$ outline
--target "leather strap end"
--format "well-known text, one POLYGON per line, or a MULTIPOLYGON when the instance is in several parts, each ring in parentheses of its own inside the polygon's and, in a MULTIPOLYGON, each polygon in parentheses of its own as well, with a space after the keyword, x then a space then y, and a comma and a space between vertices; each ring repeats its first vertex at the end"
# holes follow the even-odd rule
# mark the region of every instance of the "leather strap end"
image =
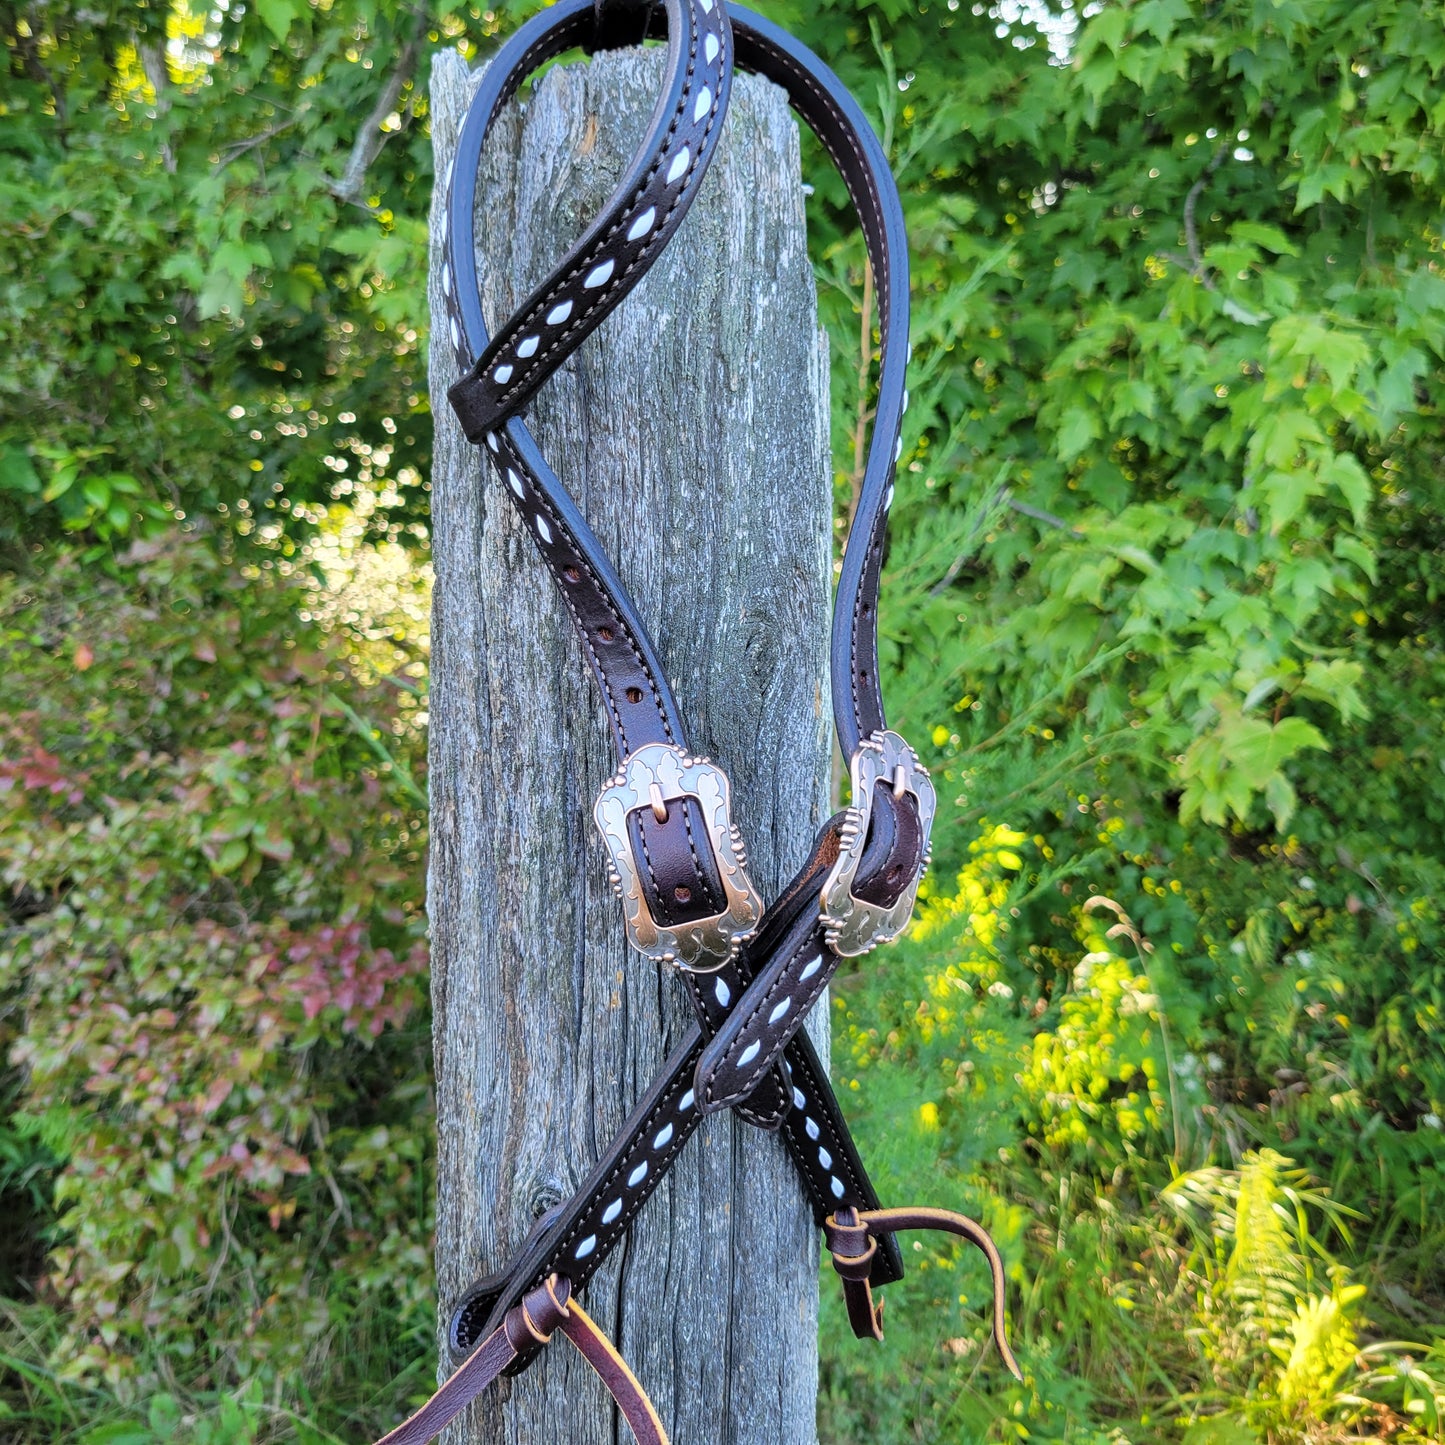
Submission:
POLYGON ((833 1267, 840 1277, 850 1324, 857 1338, 883 1340, 883 1300, 874 1301, 869 1280, 878 1245, 858 1211, 852 1208, 845 1208, 828 1217, 823 1226, 827 1246, 832 1256, 833 1267))
POLYGON ((448 398, 468 441, 475 445, 480 445, 488 431, 494 431, 507 419, 497 415, 483 384, 474 371, 464 375, 448 389, 448 398))
POLYGON ((425 1445, 437 1435, 517 1358, 518 1351, 513 1342, 510 1328, 505 1326, 492 1332, 432 1396, 412 1415, 379 1440, 376 1445, 425 1445))
POLYGON ((509 1311, 504 1321, 417 1412, 378 1441, 376 1445, 426 1445, 520 1355, 546 1343, 557 1329, 561 1329, 578 1349, 612 1395, 640 1445, 669 1445, 667 1434, 652 1403, 619 1352, 577 1302, 572 1301, 570 1280, 554 1274, 509 1311))
POLYGON ((850 1323, 856 1337, 860 1339, 873 1339, 880 1342, 884 1339, 883 1322, 884 1299, 880 1298, 875 1302, 868 1281, 844 1278, 843 1283, 843 1292, 850 1323))
POLYGON ((639 1445, 669 1445, 668 1436, 655 1408, 641 1385, 617 1349, 580 1305, 573 1302, 561 1322, 561 1328, 597 1374, 623 1414, 639 1445))
POLYGON ((1002 1257, 983 1225, 953 1211, 923 1207, 858 1211, 850 1208, 839 1210, 824 1222, 825 1239, 832 1254, 835 1268, 842 1278, 850 1322, 859 1338, 882 1338, 882 1300, 875 1307, 866 1275, 878 1243, 871 1230, 881 1235, 904 1229, 935 1229, 963 1237, 978 1247, 988 1261, 992 1285, 992 1336, 1007 1370, 1022 1382, 1024 1377, 1007 1339, 1005 1324, 1006 1277, 1002 1257))
POLYGON ((746 1100, 734 1106, 738 1116, 750 1125, 766 1133, 776 1133, 787 1119, 791 1104, 786 1076, 781 1060, 746 1100))

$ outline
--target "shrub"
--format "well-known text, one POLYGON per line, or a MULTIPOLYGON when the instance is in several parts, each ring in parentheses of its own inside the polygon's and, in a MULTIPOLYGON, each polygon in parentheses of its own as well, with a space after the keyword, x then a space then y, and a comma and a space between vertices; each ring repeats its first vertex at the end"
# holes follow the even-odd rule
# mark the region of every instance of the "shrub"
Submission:
POLYGON ((422 982, 426 961, 420 887, 424 815, 402 756, 420 757, 380 685, 364 691, 342 663, 339 643, 299 619, 300 588, 263 567, 230 566, 196 544, 140 545, 112 576, 61 559, 40 579, 11 580, 0 592, 0 732, 0 840, 6 913, 0 959, 5 1041, 20 1072, 12 1134, 40 1139, 55 1158, 51 1249, 39 1290, 66 1311, 50 1353, 63 1378, 106 1380, 124 1400, 175 1389, 218 1388, 249 1376, 289 1394, 324 1373, 337 1331, 366 1310, 400 1311, 428 1332, 428 1079, 422 982))

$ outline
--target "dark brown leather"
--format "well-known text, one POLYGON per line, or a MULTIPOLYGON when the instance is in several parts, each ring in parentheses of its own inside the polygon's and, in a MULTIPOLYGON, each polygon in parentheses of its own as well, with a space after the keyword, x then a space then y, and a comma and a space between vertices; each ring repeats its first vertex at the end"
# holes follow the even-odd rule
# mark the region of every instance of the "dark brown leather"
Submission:
MULTIPOLYGON (((506 1268, 474 1283, 452 1307, 447 1342, 452 1359, 460 1361, 500 1323, 508 1308, 553 1272, 567 1275, 579 1292, 624 1234, 700 1121, 692 1080, 702 1041, 694 1029, 673 1054, 572 1198, 536 1226, 506 1268)), ((851 1205, 864 1209, 878 1208, 876 1196, 829 1086, 826 1070, 804 1032, 790 1046, 786 1058, 791 1072, 791 1105, 782 1134, 807 1189, 816 1222, 821 1225, 833 1210, 851 1205)), ((902 1278, 902 1261, 892 1235, 882 1238, 871 1280, 879 1287, 902 1278)))
POLYGON ((990 1268, 992 1284, 992 1336, 1005 1365, 1018 1380, 1024 1378, 1007 1340, 1005 1316, 1006 1278, 1002 1258, 987 1231, 975 1221, 955 1212, 931 1207, 862 1210, 842 1209, 823 1223, 825 1239, 842 1282, 851 1325, 858 1337, 882 1340, 883 1301, 874 1302, 868 1278, 878 1237, 913 1228, 944 1231, 966 1238, 984 1253, 990 1268))
MULTIPOLYGON (((640 276, 656 253, 650 216, 634 246, 630 219, 645 217, 659 176, 672 176, 681 209, 691 202, 703 162, 666 116, 689 115, 710 148, 724 103, 730 44, 738 62, 780 83, 837 164, 858 213, 879 288, 883 356, 875 425, 854 525, 845 551, 834 616, 832 666, 835 720, 845 755, 884 725, 876 651, 876 604, 906 391, 908 268, 902 213, 885 155, 857 104, 818 59, 773 24, 737 6, 726 7, 734 28, 728 38, 720 0, 668 0, 668 84, 643 151, 608 206, 614 220, 592 227, 569 260, 493 341, 487 336, 472 259, 475 168, 485 131, 526 71, 570 45, 618 42, 635 23, 630 0, 562 0, 521 28, 486 74, 466 121, 447 195, 449 246, 443 281, 459 363, 472 377, 454 398, 469 435, 477 440, 557 583, 599 687, 620 760, 648 742, 686 746, 674 699, 635 608, 585 520, 540 451, 520 414, 532 391, 640 276), (679 68, 679 41, 718 66, 716 92, 679 68), (576 290, 585 267, 596 264, 608 283, 576 290), (544 312, 561 295, 573 308, 553 323, 544 312)), ((807 861, 734 963, 720 972, 686 979, 700 1026, 680 1045, 573 1199, 537 1230, 507 1268, 470 1289, 453 1312, 450 1343, 457 1356, 489 1340, 552 1273, 582 1288, 627 1229, 707 1108, 726 1100, 753 1117, 782 1118, 782 1132, 821 1223, 836 1211, 882 1216, 819 1059, 798 1025, 838 962, 822 941, 818 891, 838 852, 840 823, 831 819, 807 861)), ((717 864, 696 848, 696 817, 669 804, 665 821, 638 816, 631 840, 647 876, 644 891, 663 917, 706 912, 717 864)), ((879 791, 853 895, 871 901, 898 899, 915 876, 926 842, 912 803, 879 791)), ((854 1249, 848 1269, 862 1289, 901 1277, 901 1259, 891 1231, 854 1249)), ((514 1361, 519 1368, 540 1347, 529 1333, 514 1361)), ((863 1294, 871 1329, 879 1314, 863 1294)))
POLYGON ((879 782, 875 787, 864 856, 853 892, 855 897, 882 907, 890 907, 917 876, 922 864, 927 841, 923 834, 916 797, 908 793, 896 798, 890 785, 879 782))
MULTIPOLYGON (((644 898, 654 919, 668 926, 723 912, 727 902, 699 802, 688 796, 667 801, 665 820, 659 821, 649 807, 630 812, 627 823, 644 898)), ((743 993, 748 979, 735 960, 713 973, 701 974, 681 973, 704 1037, 710 1037, 727 1019, 729 1009, 743 993)), ((789 1106, 786 1074, 781 1068, 761 1073, 749 1098, 738 1100, 738 1114, 752 1125, 771 1132, 780 1126, 789 1106)))
MULTIPOLYGON (((672 225, 691 202, 716 135, 705 101, 721 113, 730 79, 729 55, 780 82, 834 158, 856 206, 879 283, 883 352, 876 421, 855 524, 844 557, 833 628, 834 713, 845 753, 883 722, 876 655, 876 597, 904 398, 908 297, 906 234, 886 159, 855 102, 819 62, 780 29, 736 6, 730 28, 718 0, 700 0, 696 7, 667 0, 669 59, 665 87, 644 145, 601 217, 494 341, 488 338, 473 268, 455 262, 471 255, 475 169, 485 131, 528 68, 571 44, 595 42, 601 25, 612 44, 635 19, 633 0, 561 0, 508 43, 519 55, 490 69, 469 113, 446 191, 450 246, 442 286, 452 309, 451 335, 466 376, 452 394, 468 435, 484 447, 560 590, 599 686, 620 759, 647 743, 685 744, 674 701, 635 610, 592 533, 517 413, 545 378, 645 271, 665 238, 659 222, 632 240, 632 219, 659 216, 672 225), (555 304, 572 308, 555 326, 543 325, 555 304), (607 285, 588 286, 591 269, 607 271, 607 285)), ((837 961, 801 950, 752 985, 742 1006, 733 979, 723 981, 752 1033, 741 1038, 742 1022, 704 1061, 699 1092, 706 1109, 730 1104, 762 1127, 775 1126, 786 1106, 786 1080, 773 1066, 837 961)), ((667 821, 628 820, 648 900, 678 922, 712 911, 716 865, 697 845, 687 810, 669 810, 667 821)), ((887 844, 887 867, 866 870, 856 897, 898 895, 917 870, 922 841, 903 835, 887 844)), ((705 1035, 718 1027, 703 985, 687 985, 705 1035)), ((881 808, 874 833, 898 820, 881 808)))
POLYGON ((649 1398, 621 1355, 575 1299, 561 1322, 561 1329, 576 1346, 607 1388, 627 1421, 639 1445, 668 1445, 668 1438, 662 1423, 649 1398))
POLYGON ((545 1345, 558 1328, 572 1341, 613 1397, 640 1445, 668 1445, 668 1437, 654 1406, 619 1352, 571 1295, 571 1286, 565 1277, 552 1276, 508 1312, 503 1321, 420 1409, 380 1440, 376 1445, 426 1445, 513 1362, 545 1345))
MULTIPOLYGON (((560 363, 630 291, 635 279, 646 272, 685 217, 708 166, 727 106, 732 76, 731 29, 724 7, 712 0, 696 5, 665 0, 669 57, 662 90, 646 136, 628 170, 601 213, 546 280, 482 348, 474 363, 464 356, 463 376, 448 393, 470 441, 477 443, 523 409, 560 363)), ((616 0, 604 5, 556 5, 552 25, 539 28, 535 44, 501 79, 513 84, 488 96, 493 115, 532 69, 570 44, 639 43, 665 7, 653 4, 643 16, 627 16, 616 0)))
POLYGON ((639 860, 639 880, 652 918, 669 927, 724 911, 727 903, 699 801, 691 796, 672 799, 664 805, 665 819, 659 821, 650 807, 633 810, 626 819, 634 856, 639 860))
MULTIPOLYGON (((734 959, 715 972, 702 974, 683 971, 680 975, 691 1000, 703 1038, 708 1039, 726 1022, 731 1008, 744 994, 748 984, 748 976, 740 959, 734 959)), ((784 1060, 760 1079, 747 1098, 738 1102, 736 1112, 746 1122, 766 1132, 775 1132, 782 1126, 790 1108, 790 1073, 784 1060)))
POLYGON ((518 1357, 505 1326, 494 1330, 423 1406, 379 1441, 376 1445, 425 1445, 501 1374, 505 1367, 518 1357))
MULTIPOLYGON (((809 928, 796 927, 782 944, 769 937, 767 953, 744 947, 744 968, 752 968, 754 959, 763 959, 744 995, 704 1048, 693 1081, 704 1114, 736 1106, 748 1098, 773 1068, 842 961, 827 946, 824 927, 813 909, 809 928)), ((880 784, 875 791, 868 835, 854 890, 856 896, 885 906, 892 904, 922 869, 926 844, 915 798, 908 792, 897 798, 889 786, 880 784)), ((816 855, 799 877, 820 888, 828 866, 816 855)))

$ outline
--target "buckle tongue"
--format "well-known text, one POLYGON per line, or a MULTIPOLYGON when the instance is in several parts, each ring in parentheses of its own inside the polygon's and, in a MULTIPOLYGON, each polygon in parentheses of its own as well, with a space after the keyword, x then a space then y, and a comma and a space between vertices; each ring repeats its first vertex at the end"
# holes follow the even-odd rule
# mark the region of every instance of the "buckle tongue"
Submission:
POLYGON ((928 866, 931 849, 928 839, 936 808, 936 793, 928 773, 908 744, 896 732, 879 730, 862 740, 850 763, 852 802, 843 827, 840 852, 822 887, 820 907, 827 945, 839 956, 855 957, 897 937, 911 917, 919 884, 928 866), (857 898, 852 892, 867 840, 876 784, 889 786, 896 798, 908 792, 916 799, 924 844, 920 868, 890 907, 857 898))
POLYGON ((713 972, 727 964, 757 925, 762 913, 762 902, 745 871, 746 857, 740 833, 730 818, 730 786, 725 773, 708 759, 692 757, 673 744, 650 743, 632 752, 600 792, 594 807, 594 818, 611 856, 610 878, 622 904, 629 943, 645 956, 695 972, 713 972), (627 824, 629 813, 648 808, 660 822, 666 819, 669 799, 694 798, 702 810, 727 903, 725 911, 670 927, 654 919, 643 892, 627 824))

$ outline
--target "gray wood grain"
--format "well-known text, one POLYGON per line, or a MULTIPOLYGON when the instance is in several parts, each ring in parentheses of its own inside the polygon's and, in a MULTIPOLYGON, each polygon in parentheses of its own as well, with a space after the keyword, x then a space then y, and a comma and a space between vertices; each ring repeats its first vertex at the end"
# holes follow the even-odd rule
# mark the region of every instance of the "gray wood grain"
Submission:
MULTIPOLYGON (((627 949, 590 806, 614 764, 599 700, 554 588, 501 491, 456 426, 444 394, 454 375, 441 300, 433 207, 431 386, 437 429, 432 495, 435 575, 431 688, 431 921, 438 1130, 437 1270, 444 1310, 475 1277, 505 1262, 542 1209, 571 1194, 691 1019, 680 981, 627 949)), ((690 744, 727 770, 757 882, 769 898, 802 860, 825 813, 832 732, 826 677, 831 505, 827 439, 827 364, 805 244, 797 133, 780 89, 739 76, 717 160, 687 221, 649 277, 540 394, 531 417, 542 446, 586 514, 640 608, 678 695, 690 744)), ((817 1240, 784 1146, 728 1115, 706 1122, 586 1296, 587 1307, 617 1339, 679 1445, 815 1440, 817 1240)), ((661 81, 657 50, 613 53, 550 70, 524 108, 512 106, 488 143, 479 190, 479 264, 493 326, 543 277, 604 202, 643 133, 661 81)), ((561 1337, 527 1373, 490 1390, 447 1441, 610 1443, 619 1430, 602 1389, 561 1337)), ((435 59, 430 97, 437 172, 443 174, 475 79, 450 52, 435 59)))

